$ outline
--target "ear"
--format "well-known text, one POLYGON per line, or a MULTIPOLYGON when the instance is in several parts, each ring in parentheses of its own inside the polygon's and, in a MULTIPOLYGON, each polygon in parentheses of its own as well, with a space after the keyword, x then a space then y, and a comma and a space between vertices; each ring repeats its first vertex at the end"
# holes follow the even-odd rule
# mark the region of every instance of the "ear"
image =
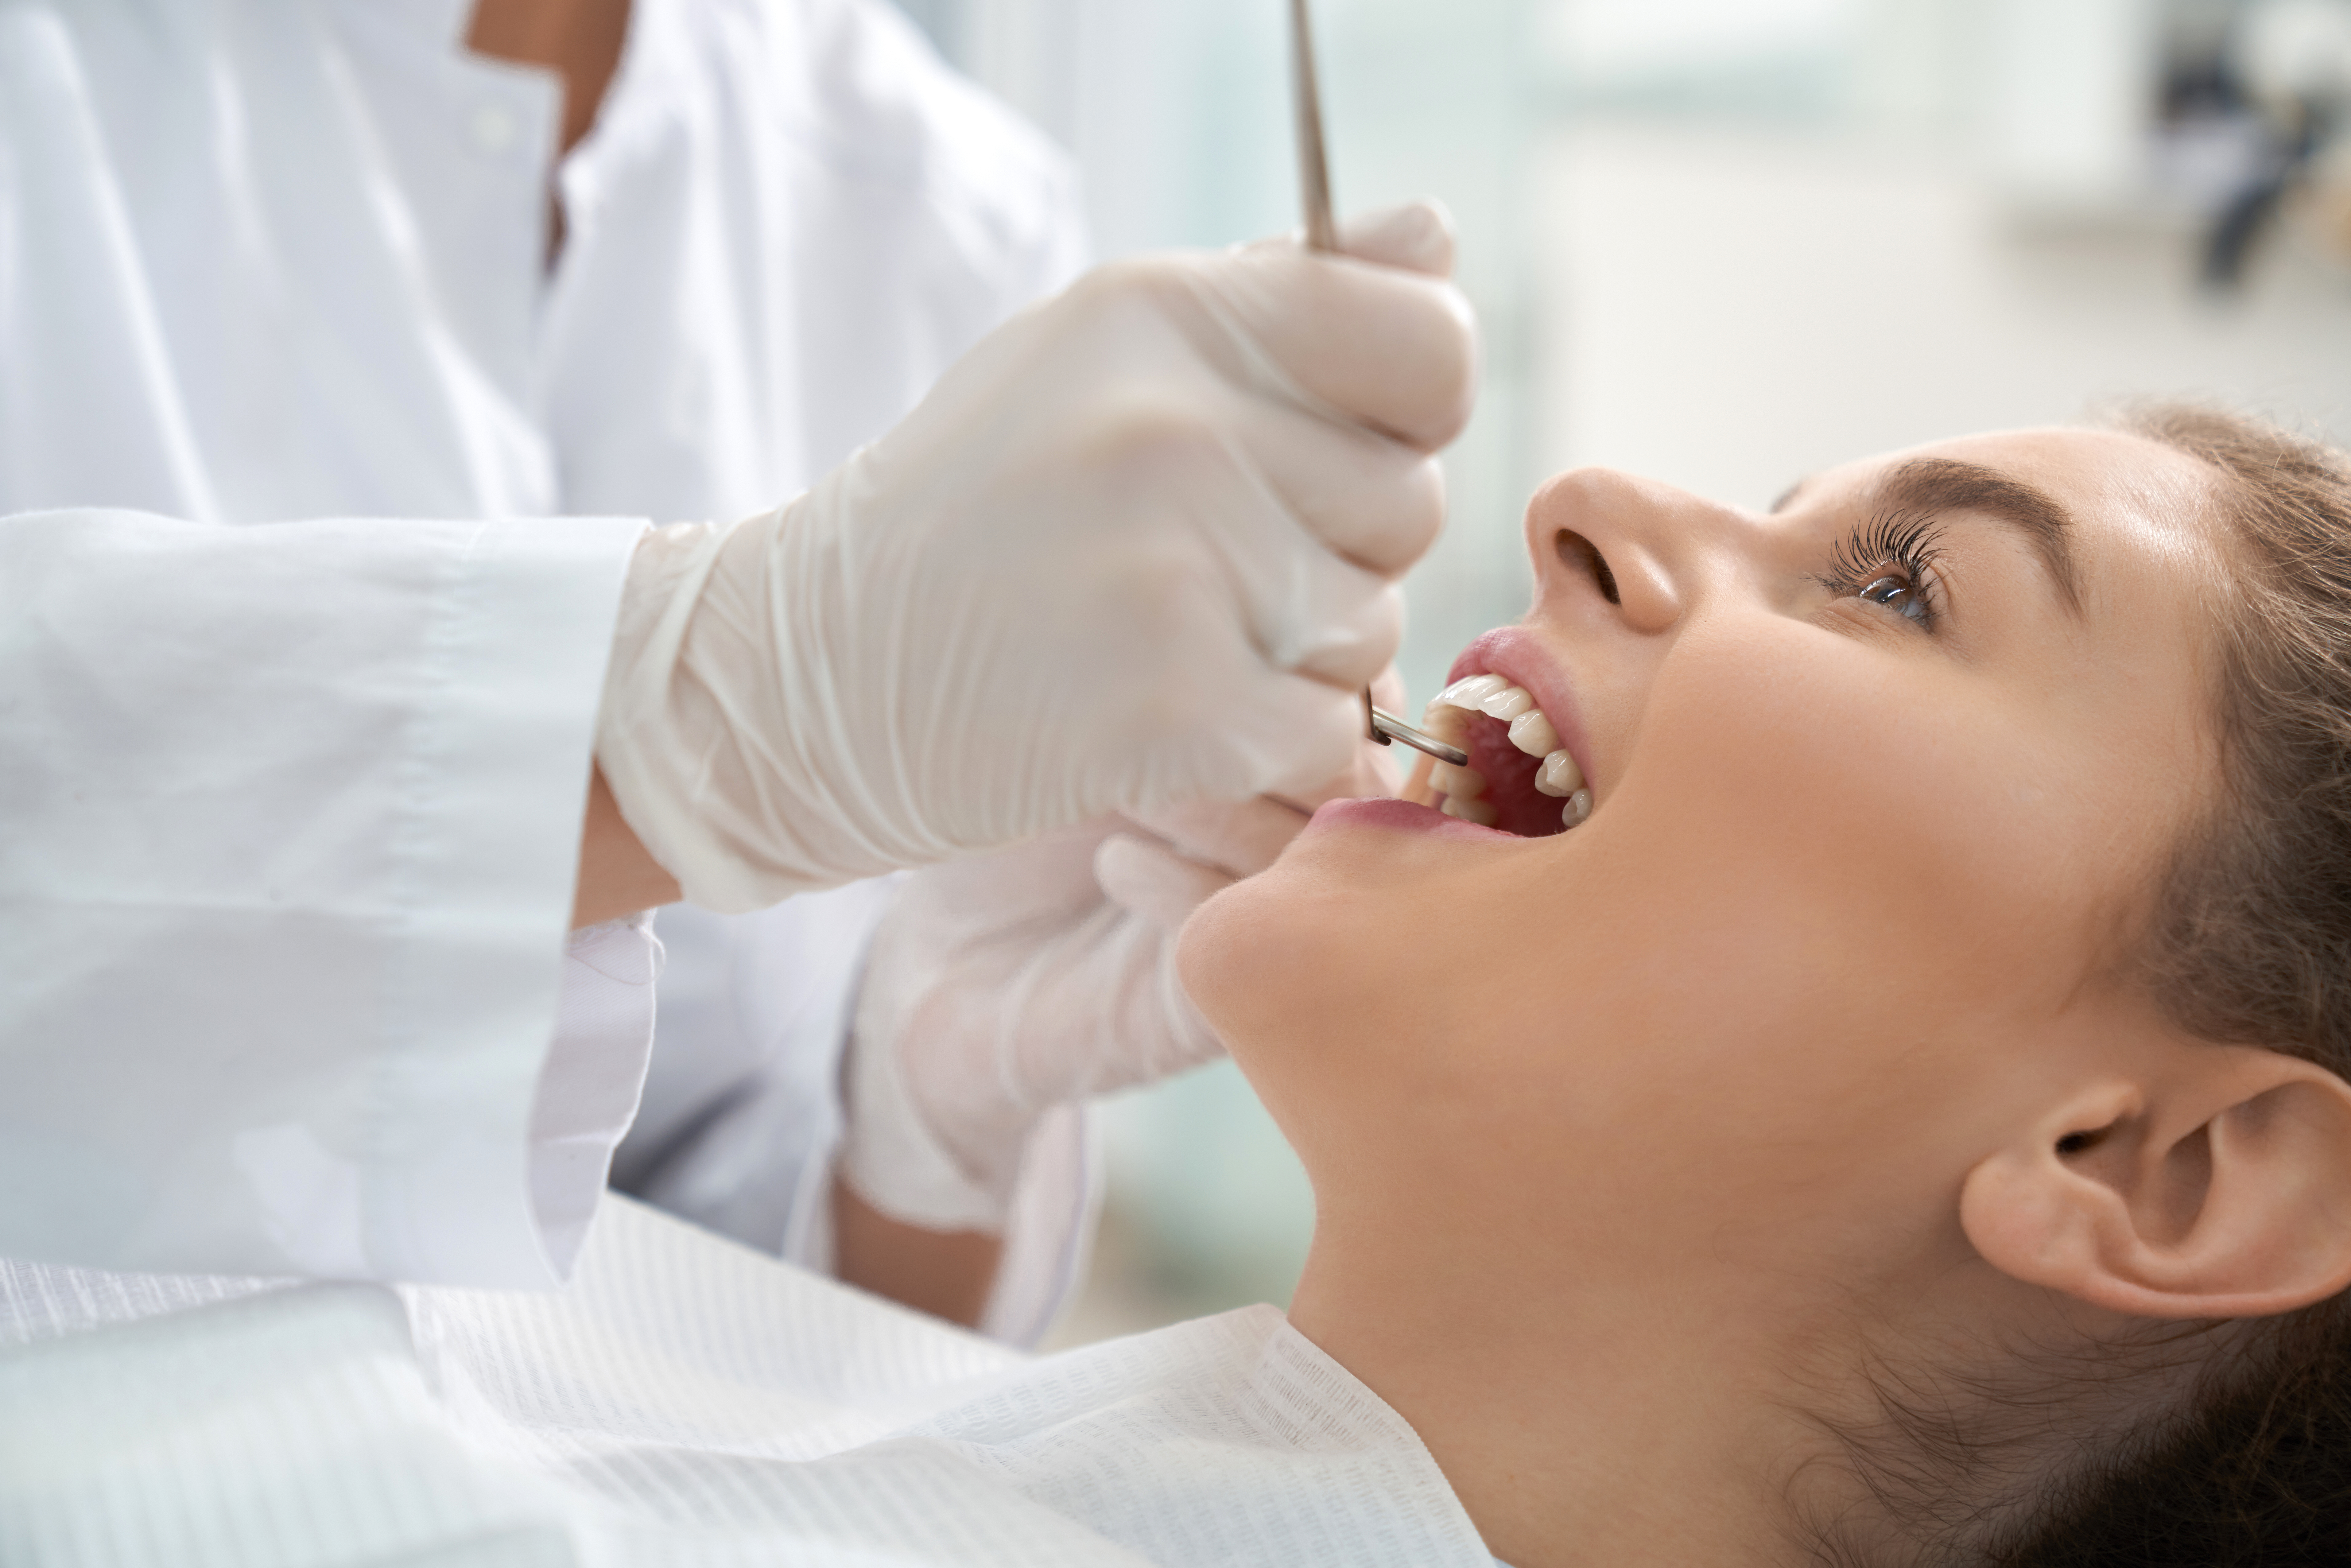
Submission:
POLYGON ((2116 1312, 2163 1319, 2251 1317, 2286 1312, 2351 1287, 2351 1085, 2316 1065, 2259 1048, 2184 1044, 2148 1082, 2108 1081, 2073 1092, 2017 1140, 1971 1169, 1961 1190, 1960 1222, 1979 1254, 2006 1273, 2116 1312))

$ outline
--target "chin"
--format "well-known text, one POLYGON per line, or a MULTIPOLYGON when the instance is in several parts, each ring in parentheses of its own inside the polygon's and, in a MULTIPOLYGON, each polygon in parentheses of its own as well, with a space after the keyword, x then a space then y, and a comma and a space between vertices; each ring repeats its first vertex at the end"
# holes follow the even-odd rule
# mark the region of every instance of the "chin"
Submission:
POLYGON ((1283 998, 1296 989, 1302 965, 1307 975, 1323 967, 1317 955, 1298 952, 1300 925, 1286 894, 1284 867, 1278 865, 1220 891, 1193 913, 1179 936, 1176 956, 1178 974, 1187 994, 1238 1058, 1244 1044, 1263 1035, 1269 1023, 1288 1010, 1283 998))
POLYGON ((1482 1093, 1483 1078, 1462 1043, 1460 954, 1449 942, 1433 943, 1387 878, 1379 846, 1301 841, 1272 869, 1225 889, 1196 911, 1180 936, 1176 956, 1180 979, 1307 1170, 1318 1204, 1385 1192, 1425 1170, 1431 1151, 1476 1145, 1477 1136, 1431 1139, 1427 1124, 1433 1107, 1447 1128, 1468 1124, 1458 1112, 1482 1093))
POLYGON ((1361 1062, 1393 1043, 1400 1013, 1411 1013, 1416 988, 1426 996, 1433 977, 1421 972, 1411 922, 1402 917, 1396 892, 1375 874, 1381 860, 1373 847, 1333 841, 1316 843, 1311 833, 1294 842, 1273 867, 1217 894, 1191 916, 1179 939, 1176 964, 1186 989, 1279 1118, 1284 1121, 1279 1091, 1294 1068, 1321 1078, 1325 1067, 1361 1062))

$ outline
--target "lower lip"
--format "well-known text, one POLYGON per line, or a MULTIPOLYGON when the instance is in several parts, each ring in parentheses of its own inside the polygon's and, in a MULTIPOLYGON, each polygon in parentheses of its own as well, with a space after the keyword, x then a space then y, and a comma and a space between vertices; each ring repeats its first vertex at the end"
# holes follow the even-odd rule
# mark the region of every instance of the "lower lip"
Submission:
POLYGON ((1360 827, 1385 829, 1440 837, 1468 838, 1488 841, 1521 841, 1510 834, 1457 819, 1427 807, 1397 799, 1374 798, 1332 800, 1318 808, 1305 831, 1312 832, 1360 827))

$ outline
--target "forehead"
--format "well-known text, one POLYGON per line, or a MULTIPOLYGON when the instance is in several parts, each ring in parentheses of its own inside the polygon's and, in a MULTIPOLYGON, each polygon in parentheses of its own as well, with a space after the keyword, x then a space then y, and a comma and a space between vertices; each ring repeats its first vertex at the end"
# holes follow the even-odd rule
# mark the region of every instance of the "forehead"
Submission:
POLYGON ((1942 458, 1975 465, 2032 486, 2057 502, 2074 524, 2074 545, 2094 579, 2098 566, 2117 567, 2132 557, 2147 556, 2199 572, 2209 570, 2220 558, 2220 542, 2213 534, 2217 476, 2199 460, 2147 438, 2116 431, 2046 428, 1990 433, 1951 439, 1843 465, 1803 482, 1796 497, 1802 502, 1865 503, 1886 476, 1902 465, 1922 458, 1942 458))

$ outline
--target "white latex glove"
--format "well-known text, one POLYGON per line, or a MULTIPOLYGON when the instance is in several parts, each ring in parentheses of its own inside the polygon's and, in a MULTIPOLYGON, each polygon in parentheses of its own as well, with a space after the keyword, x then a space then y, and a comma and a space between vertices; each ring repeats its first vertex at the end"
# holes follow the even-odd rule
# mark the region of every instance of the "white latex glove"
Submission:
MULTIPOLYGON (((1364 742, 1350 772, 1289 803, 1260 798, 1235 804, 1199 802, 1085 824, 1008 851, 936 866, 909 877, 875 937, 855 1015, 850 1058, 850 1118, 840 1172, 870 1204, 894 1218, 937 1230, 1002 1230, 1031 1127, 1048 1108, 1172 1074, 1221 1054, 1221 1043, 1182 990, 1173 960, 1176 936, 1194 908, 1237 879, 1265 869, 1304 825, 1306 808, 1333 798, 1395 794, 1401 775, 1389 749, 1364 742)), ((1391 670, 1374 690, 1383 707, 1402 708, 1403 687, 1391 670)))
POLYGON ((1452 238, 1442 213, 1416 204, 1353 228, 1346 257, 1309 254, 1289 238, 1219 253, 1152 256, 1107 266, 992 334, 952 369, 908 420, 779 511, 726 528, 690 525, 654 531, 631 565, 600 727, 597 756, 625 820, 694 902, 722 912, 756 908, 799 891, 1011 843, 1105 815, 1312 785, 1345 768, 1361 715, 1355 690, 1384 666, 1399 641, 1398 577, 1435 539, 1444 506, 1435 453, 1461 428, 1470 402, 1476 346, 1467 304, 1448 282, 1452 238))

